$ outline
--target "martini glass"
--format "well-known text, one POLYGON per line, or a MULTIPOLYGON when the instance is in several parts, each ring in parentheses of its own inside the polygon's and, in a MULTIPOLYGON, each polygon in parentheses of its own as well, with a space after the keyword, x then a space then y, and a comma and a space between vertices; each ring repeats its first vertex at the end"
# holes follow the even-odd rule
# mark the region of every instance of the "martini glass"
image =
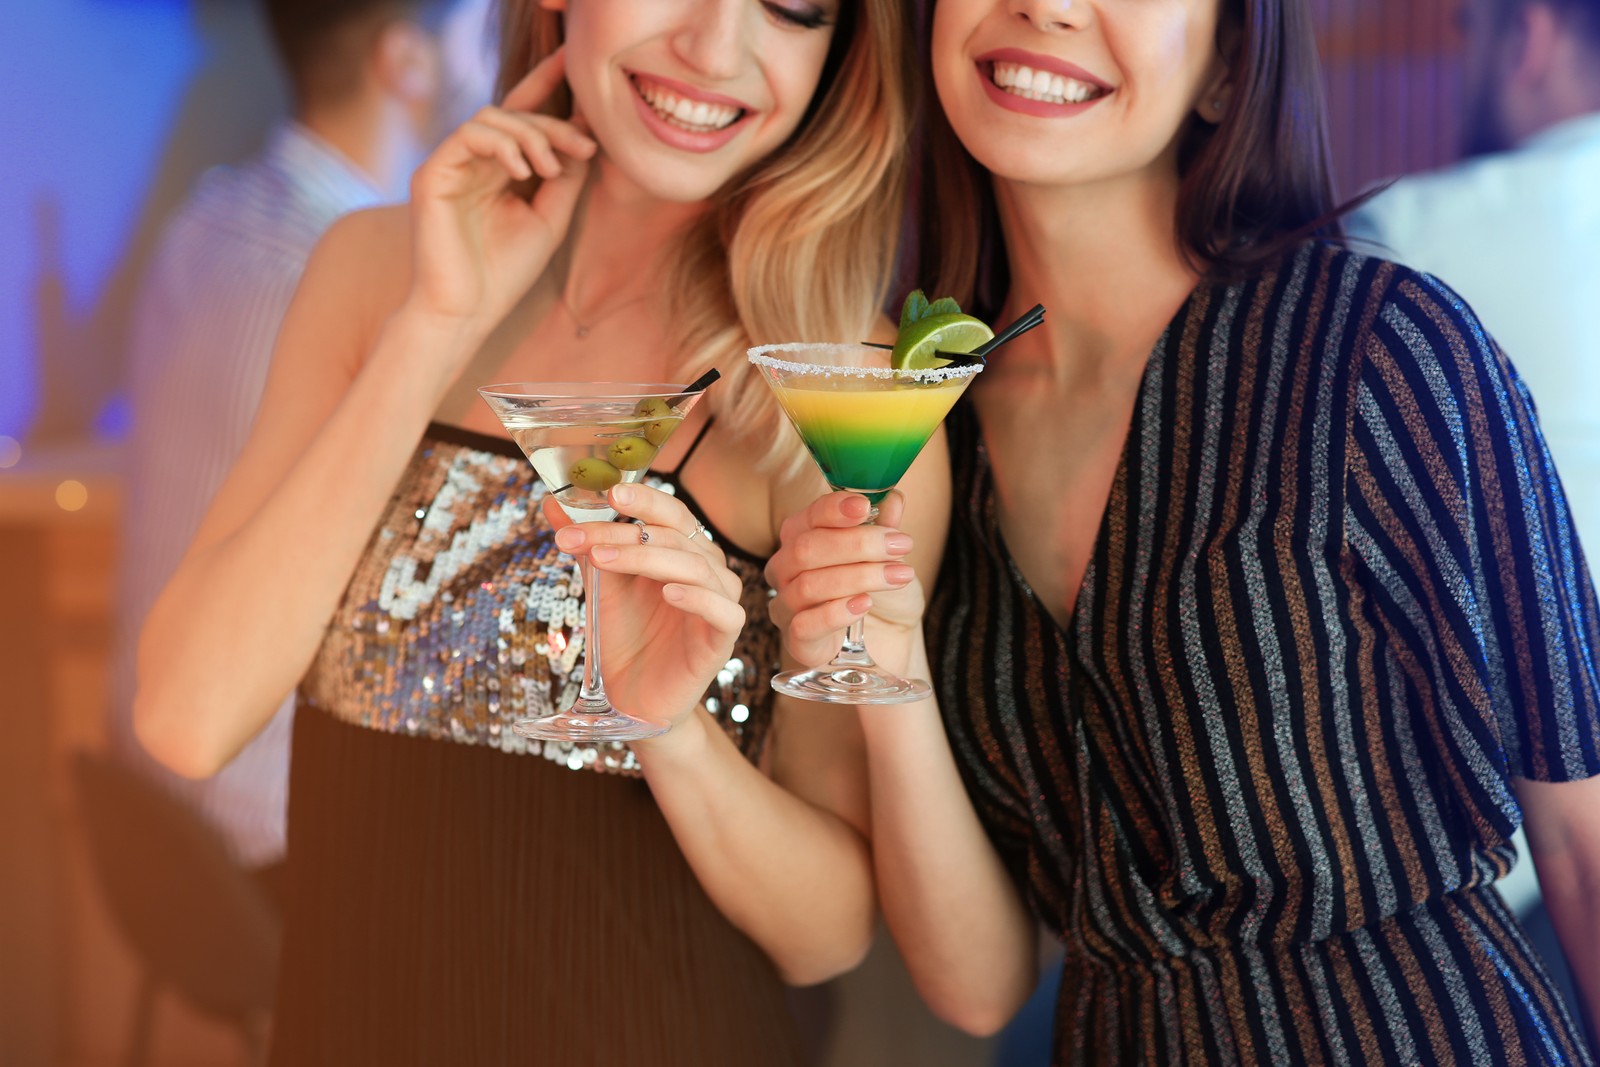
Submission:
MULTIPOLYGON (((983 364, 978 362, 925 370, 893 370, 880 366, 884 354, 865 345, 800 343, 751 348, 747 358, 760 369, 778 401, 833 489, 864 494, 872 507, 864 524, 876 522, 879 502, 895 486, 983 364)), ((841 652, 825 667, 784 672, 771 681, 778 692, 802 699, 832 703, 891 704, 920 700, 931 694, 927 681, 901 678, 878 667, 864 648, 864 619, 857 619, 848 629, 841 652)))
MULTIPOLYGON (((534 466, 535 472, 569 518, 576 522, 608 522, 618 517, 606 495, 614 485, 636 483, 645 476, 655 456, 702 394, 678 385, 655 383, 590 383, 526 382, 486 386, 478 391, 534 466)), ((515 721, 515 732, 534 739, 590 743, 638 740, 666 733, 668 725, 635 717, 614 707, 606 695, 601 668, 599 574, 586 555, 581 561, 585 604, 584 676, 576 702, 569 708, 515 721)))

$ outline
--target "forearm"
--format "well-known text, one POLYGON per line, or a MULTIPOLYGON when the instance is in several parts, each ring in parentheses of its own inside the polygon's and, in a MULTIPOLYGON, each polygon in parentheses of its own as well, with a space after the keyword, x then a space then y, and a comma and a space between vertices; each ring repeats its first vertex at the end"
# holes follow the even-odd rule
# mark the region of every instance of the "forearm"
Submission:
POLYGON ((180 773, 201 776, 215 772, 258 732, 307 668, 353 569, 444 387, 432 369, 446 362, 438 347, 468 341, 400 312, 385 325, 368 360, 331 413, 257 510, 230 532, 191 550, 150 612, 141 636, 135 715, 141 739, 154 754, 180 773))
POLYGON ((1600 912, 1595 907, 1600 898, 1600 856, 1589 857, 1570 852, 1537 856, 1537 865, 1542 895, 1591 1023, 1600 1026, 1600 912))
POLYGON ((654 797, 702 886, 724 915, 768 954, 787 983, 812 985, 848 970, 860 962, 870 944, 875 917, 871 856, 865 840, 844 820, 786 791, 751 764, 704 711, 697 711, 665 737, 634 745, 654 797))
POLYGON ((1600 900, 1600 803, 1600 777, 1561 782, 1539 782, 1516 777, 1512 783, 1523 812, 1530 857, 1534 862, 1545 903, 1593 1024, 1600 1025, 1600 915, 1594 904, 1600 900))
MULTIPOLYGON (((874 855, 880 905, 920 993, 939 1017, 969 1032, 988 1035, 1002 1027, 1029 997, 1037 977, 1037 927, 981 825, 967 795, 934 701, 919 704, 862 709, 861 717, 867 740, 874 855)), ((919 640, 906 665, 912 677, 930 677, 919 640)))

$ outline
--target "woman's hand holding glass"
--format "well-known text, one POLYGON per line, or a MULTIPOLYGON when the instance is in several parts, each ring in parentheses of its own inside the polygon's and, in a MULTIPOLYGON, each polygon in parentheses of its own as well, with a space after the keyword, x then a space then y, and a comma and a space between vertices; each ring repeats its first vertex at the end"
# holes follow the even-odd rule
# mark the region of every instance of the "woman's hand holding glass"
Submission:
POLYGON ((608 497, 619 514, 637 521, 573 523, 551 496, 544 499, 544 513, 557 533, 555 542, 562 551, 577 556, 588 555, 596 568, 607 573, 600 596, 606 623, 601 637, 607 669, 607 689, 617 704, 641 718, 676 723, 692 713, 718 673, 726 665, 746 618, 739 601, 743 583, 726 567, 725 557, 703 532, 696 518, 680 500, 647 485, 614 486, 608 497))
POLYGON ((828 663, 838 652, 845 629, 855 620, 870 613, 874 654, 892 660, 894 647, 908 648, 919 632, 927 599, 913 569, 903 561, 915 546, 911 536, 895 528, 904 516, 904 498, 896 491, 883 498, 877 523, 862 526, 870 507, 864 495, 834 491, 782 523, 780 548, 769 561, 765 572, 768 583, 777 593, 768 606, 773 619, 783 632, 786 649, 801 665, 818 666, 828 663))
POLYGON ((535 113, 565 81, 564 54, 560 49, 539 64, 508 93, 501 106, 487 106, 449 135, 419 168, 412 179, 413 273, 408 305, 422 313, 469 326, 484 335, 494 328, 536 281, 565 237, 597 146, 578 115, 570 121, 535 113), (536 176, 541 181, 530 199, 518 185, 536 176))

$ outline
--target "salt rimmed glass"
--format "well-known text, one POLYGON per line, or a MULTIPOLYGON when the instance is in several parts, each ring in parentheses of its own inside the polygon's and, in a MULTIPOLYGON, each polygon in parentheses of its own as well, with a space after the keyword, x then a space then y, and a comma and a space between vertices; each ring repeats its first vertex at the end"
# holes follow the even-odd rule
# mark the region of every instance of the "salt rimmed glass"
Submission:
MULTIPOLYGON (((864 525, 877 521, 880 502, 896 485, 983 364, 977 362, 926 370, 895 370, 881 366, 884 352, 864 345, 791 343, 750 348, 748 358, 760 371, 832 488, 866 495, 871 507, 864 525)), ((772 680, 774 690, 797 698, 831 703, 889 704, 923 700, 931 691, 927 681, 901 678, 876 666, 864 646, 864 619, 857 619, 848 629, 841 652, 825 667, 784 672, 772 680)))

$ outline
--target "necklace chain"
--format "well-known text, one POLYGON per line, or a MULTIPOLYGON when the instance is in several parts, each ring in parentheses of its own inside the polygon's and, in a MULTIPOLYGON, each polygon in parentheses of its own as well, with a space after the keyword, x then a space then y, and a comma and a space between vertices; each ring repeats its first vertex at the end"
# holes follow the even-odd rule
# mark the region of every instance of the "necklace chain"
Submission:
POLYGON ((641 293, 606 310, 585 321, 581 319, 568 296, 565 285, 560 292, 560 302, 575 325, 575 336, 581 340, 586 338, 593 328, 620 311, 649 297, 651 292, 641 293))

